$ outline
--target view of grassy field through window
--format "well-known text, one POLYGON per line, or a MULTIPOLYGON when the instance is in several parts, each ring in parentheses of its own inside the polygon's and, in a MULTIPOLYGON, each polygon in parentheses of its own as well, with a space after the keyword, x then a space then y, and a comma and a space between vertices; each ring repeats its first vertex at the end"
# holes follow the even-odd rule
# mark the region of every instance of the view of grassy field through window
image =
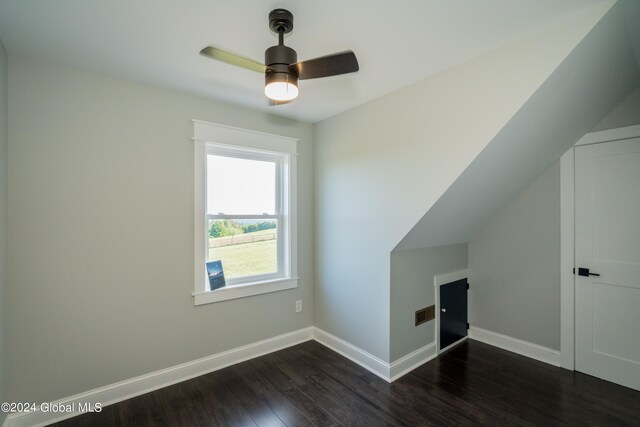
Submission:
POLYGON ((272 273, 277 271, 277 241, 276 228, 213 238, 209 237, 209 260, 221 260, 226 279, 272 273))

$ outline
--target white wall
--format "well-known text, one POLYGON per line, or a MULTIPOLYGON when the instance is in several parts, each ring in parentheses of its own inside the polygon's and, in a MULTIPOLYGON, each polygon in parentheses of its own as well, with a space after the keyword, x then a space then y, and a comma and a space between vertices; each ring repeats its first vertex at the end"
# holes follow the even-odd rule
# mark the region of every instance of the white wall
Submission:
POLYGON ((395 251, 391 253, 391 306, 390 310, 391 326, 391 333, 390 358, 392 362, 418 349, 435 341, 435 320, 415 326, 415 311, 422 308, 435 304, 434 277, 439 275, 467 269, 468 265, 468 250, 467 243, 402 251, 395 251))
POLYGON ((592 129, 592 132, 602 131, 612 129, 640 124, 640 87, 639 87, 619 104, 601 121, 592 129))
POLYGON ((165 90, 20 57, 9 56, 9 148, 11 155, 9 174, 9 251, 7 300, 8 328, 7 336, 8 396, 12 401, 50 401, 312 325, 313 236, 312 231, 312 126, 165 90), (192 122, 193 118, 299 138, 298 183, 299 289, 194 307, 191 294, 193 290, 193 169, 192 122), (304 312, 295 314, 296 299, 303 299, 304 312))
POLYGON ((316 251, 315 322, 317 326, 387 361, 390 357, 390 252, 482 150, 607 11, 612 3, 606 1, 569 21, 532 36, 320 123, 316 127, 316 251))
MULTIPOLYGON (((0 42, 0 402, 6 402, 6 375, 5 371, 6 351, 5 339, 6 325, 5 307, 6 303, 5 293, 6 287, 7 256, 8 204, 7 195, 8 159, 8 136, 7 127, 8 123, 7 110, 8 95, 7 76, 7 55, 1 40, 0 42)), ((0 412, 0 423, 2 423, 7 414, 0 412)))
POLYGON ((560 350, 560 165, 556 162, 503 210, 493 217, 469 242, 469 268, 472 291, 470 301, 470 323, 474 326, 557 350, 560 350))

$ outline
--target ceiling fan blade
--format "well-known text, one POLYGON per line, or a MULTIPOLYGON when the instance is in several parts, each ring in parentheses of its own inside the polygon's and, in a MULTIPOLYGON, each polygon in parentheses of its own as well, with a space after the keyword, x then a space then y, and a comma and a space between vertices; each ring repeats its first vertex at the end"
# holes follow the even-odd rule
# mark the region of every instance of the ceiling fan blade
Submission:
POLYGON ((351 51, 345 51, 292 64, 291 67, 297 72, 299 80, 310 79, 325 77, 355 72, 359 71, 359 66, 355 54, 351 51))
POLYGON ((261 73, 265 73, 266 69, 266 66, 256 61, 213 46, 209 46, 202 49, 199 54, 225 63, 261 73))

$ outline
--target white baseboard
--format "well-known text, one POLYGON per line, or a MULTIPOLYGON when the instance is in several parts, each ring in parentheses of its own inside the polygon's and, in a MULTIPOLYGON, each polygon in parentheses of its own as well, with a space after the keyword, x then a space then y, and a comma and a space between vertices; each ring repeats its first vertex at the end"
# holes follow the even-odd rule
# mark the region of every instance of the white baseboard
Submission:
POLYGON ((309 327, 196 360, 95 389, 49 403, 61 407, 70 407, 78 410, 62 413, 37 410, 33 412, 8 414, 2 427, 36 427, 48 425, 80 414, 79 408, 88 404, 94 407, 97 402, 103 407, 196 377, 254 358, 313 339, 358 364, 388 382, 394 381, 407 373, 437 356, 435 342, 423 347, 401 358, 390 364, 367 352, 347 342, 316 327, 309 327))
POLYGON ((433 342, 408 354, 401 358, 391 363, 390 370, 390 378, 389 382, 392 382, 438 356, 436 349, 436 343, 433 342))
POLYGON ((501 334, 476 327, 471 326, 469 330, 469 338, 497 347, 559 367, 561 359, 559 351, 524 341, 501 334))
POLYGON ((431 360, 437 356, 435 342, 429 344, 389 364, 381 359, 354 345, 319 328, 314 327, 314 339, 327 347, 340 354, 361 366, 388 382, 392 382, 423 364, 431 360))
MULTIPOLYGON (((64 407, 76 408, 87 403, 101 403, 103 407, 174 384, 212 372, 229 366, 313 339, 313 326, 302 329, 203 358, 113 384, 53 402, 64 407)), ((7 427, 28 427, 43 426, 78 415, 81 412, 60 413, 39 411, 9 414, 3 425, 7 427)))
POLYGON ((467 335, 444 348, 439 350, 438 354, 441 354, 455 347, 461 343, 465 341, 470 337, 467 335))
POLYGON ((320 343, 363 367, 386 381, 390 382, 390 364, 375 356, 359 348, 344 340, 314 326, 313 338, 320 343))

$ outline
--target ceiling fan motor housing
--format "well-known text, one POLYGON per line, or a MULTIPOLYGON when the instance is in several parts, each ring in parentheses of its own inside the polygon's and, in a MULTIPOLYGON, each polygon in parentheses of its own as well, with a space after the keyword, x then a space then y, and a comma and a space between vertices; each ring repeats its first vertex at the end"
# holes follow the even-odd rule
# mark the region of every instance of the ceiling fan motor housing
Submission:
POLYGON ((265 52, 265 64, 269 67, 276 64, 283 64, 288 66, 297 62, 297 54, 295 50, 287 46, 283 45, 278 45, 268 48, 265 52))
POLYGON ((296 86, 298 85, 298 77, 295 71, 289 65, 297 63, 297 54, 295 50, 284 45, 277 45, 269 48, 265 51, 265 63, 266 65, 265 80, 266 85, 273 82, 288 82, 296 86))

